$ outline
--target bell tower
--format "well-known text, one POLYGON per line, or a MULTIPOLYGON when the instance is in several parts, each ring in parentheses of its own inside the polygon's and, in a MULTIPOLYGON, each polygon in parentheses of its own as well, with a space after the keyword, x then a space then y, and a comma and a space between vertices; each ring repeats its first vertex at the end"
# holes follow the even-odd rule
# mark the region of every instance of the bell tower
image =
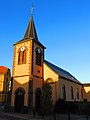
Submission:
POLYGON ((37 111, 40 106, 40 96, 38 96, 38 92, 40 94, 41 91, 40 90, 43 84, 43 67, 44 55, 44 51, 45 47, 42 45, 38 39, 38 38, 35 27, 33 18, 31 15, 30 20, 28 26, 23 39, 14 44, 14 54, 13 61, 12 76, 13 80, 12 81, 12 90, 11 105, 11 109, 12 107, 13 111, 20 112, 24 111, 25 106, 27 109, 28 110, 34 107, 35 107, 37 111))

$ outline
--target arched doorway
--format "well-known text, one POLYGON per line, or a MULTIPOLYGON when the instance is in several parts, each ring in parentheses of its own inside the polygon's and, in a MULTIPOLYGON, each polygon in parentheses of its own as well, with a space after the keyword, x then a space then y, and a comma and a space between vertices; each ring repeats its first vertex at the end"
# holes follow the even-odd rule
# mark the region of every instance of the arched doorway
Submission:
POLYGON ((36 112, 38 112, 40 108, 40 101, 41 93, 41 89, 39 88, 37 88, 35 92, 35 106, 36 112))
POLYGON ((18 89, 15 93, 15 112, 22 112, 22 111, 24 107, 24 92, 20 89, 18 89))

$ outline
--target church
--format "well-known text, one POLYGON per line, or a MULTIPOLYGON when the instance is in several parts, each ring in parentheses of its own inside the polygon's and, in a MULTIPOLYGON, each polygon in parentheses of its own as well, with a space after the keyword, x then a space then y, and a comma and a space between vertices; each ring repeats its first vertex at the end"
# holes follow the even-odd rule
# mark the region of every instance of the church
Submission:
POLYGON ((27 108, 29 112, 33 107, 38 111, 40 106, 40 102, 41 88, 45 82, 49 83, 52 87, 52 95, 53 105, 58 99, 62 99, 66 101, 83 101, 83 86, 81 82, 79 81, 72 75, 68 72, 63 69, 44 59, 44 51, 46 48, 39 40, 37 34, 33 18, 33 16, 31 15, 29 23, 24 36, 22 40, 19 41, 14 44, 14 55, 13 59, 12 78, 12 88, 11 103, 11 107, 12 111, 19 112, 20 112, 25 108, 27 108))

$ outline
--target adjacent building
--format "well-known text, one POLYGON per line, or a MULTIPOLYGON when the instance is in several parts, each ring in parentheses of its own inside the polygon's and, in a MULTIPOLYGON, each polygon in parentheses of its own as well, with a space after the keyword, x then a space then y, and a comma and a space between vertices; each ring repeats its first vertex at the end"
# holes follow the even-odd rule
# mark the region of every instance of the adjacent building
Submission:
POLYGON ((7 105, 8 93, 10 89, 10 80, 11 78, 10 69, 4 66, 0 66, 0 103, 4 105, 7 105))
POLYGON ((89 101, 90 103, 90 83, 84 83, 83 86, 83 97, 84 101, 89 101))

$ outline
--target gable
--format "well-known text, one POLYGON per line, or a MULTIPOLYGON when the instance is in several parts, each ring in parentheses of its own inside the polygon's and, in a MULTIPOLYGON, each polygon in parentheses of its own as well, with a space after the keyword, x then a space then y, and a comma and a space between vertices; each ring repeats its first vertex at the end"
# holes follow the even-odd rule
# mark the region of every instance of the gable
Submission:
POLYGON ((54 80, 58 78, 58 74, 54 71, 45 63, 44 64, 44 78, 45 82, 48 78, 50 78, 54 80))

